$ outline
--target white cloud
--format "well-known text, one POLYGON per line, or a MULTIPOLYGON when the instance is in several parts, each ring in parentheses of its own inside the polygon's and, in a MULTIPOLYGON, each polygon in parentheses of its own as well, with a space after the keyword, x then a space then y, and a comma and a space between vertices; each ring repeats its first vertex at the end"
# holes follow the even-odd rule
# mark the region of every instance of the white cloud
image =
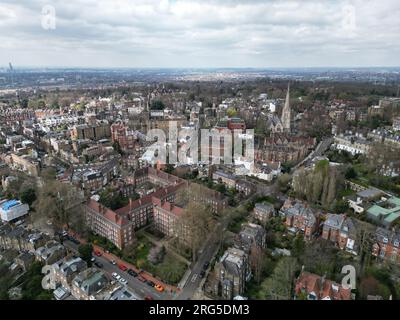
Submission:
POLYGON ((134 67, 146 66, 179 67, 234 66, 240 67, 299 66, 399 65, 398 59, 400 52, 399 36, 400 26, 400 3, 396 0, 328 0, 324 1, 312 0, 295 1, 291 0, 250 1, 227 0, 73 0, 2 0, 0 6, 0 65, 12 61, 17 65, 121 66, 134 67), (57 14, 57 29, 44 31, 40 24, 41 10, 44 5, 53 5, 57 14))

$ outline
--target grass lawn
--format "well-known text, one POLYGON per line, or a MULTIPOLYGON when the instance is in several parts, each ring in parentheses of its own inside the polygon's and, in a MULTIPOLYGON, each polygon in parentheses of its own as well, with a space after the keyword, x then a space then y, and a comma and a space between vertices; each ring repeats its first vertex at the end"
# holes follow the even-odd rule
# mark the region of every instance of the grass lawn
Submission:
POLYGON ((177 259, 171 254, 167 253, 164 258, 163 262, 157 265, 154 270, 154 274, 159 277, 166 282, 172 284, 177 284, 181 280, 187 269, 187 265, 183 262, 177 259))
POLYGON ((138 244, 135 250, 135 254, 133 259, 132 259, 134 264, 138 267, 147 270, 146 268, 149 263, 147 260, 147 257, 153 245, 151 243, 146 237, 142 236, 138 236, 138 244))
POLYGON ((134 256, 125 256, 124 259, 129 262, 130 262, 139 268, 146 271, 150 273, 154 276, 169 284, 176 285, 180 281, 187 269, 187 265, 179 260, 167 251, 162 262, 155 265, 148 261, 148 255, 151 249, 154 245, 143 235, 138 235, 138 243, 134 251, 134 256))
POLYGON ((180 281, 187 269, 187 265, 174 257, 174 256, 167 252, 162 262, 156 265, 150 263, 147 259, 147 255, 145 259, 141 260, 141 268, 142 268, 150 273, 154 276, 169 284, 176 285, 180 281))

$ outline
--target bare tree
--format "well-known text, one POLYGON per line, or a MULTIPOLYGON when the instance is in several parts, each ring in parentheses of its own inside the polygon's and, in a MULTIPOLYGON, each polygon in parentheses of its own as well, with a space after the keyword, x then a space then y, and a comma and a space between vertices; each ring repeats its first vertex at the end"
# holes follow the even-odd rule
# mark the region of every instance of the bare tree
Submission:
POLYGON ((184 207, 184 212, 178 222, 178 239, 184 239, 189 246, 192 252, 192 260, 197 261, 197 254, 202 245, 210 233, 214 222, 211 207, 203 202, 199 201, 201 198, 201 189, 195 184, 190 184, 187 189, 183 189, 177 194, 176 201, 178 205, 184 207))
POLYGON ((72 225, 76 226, 79 228, 83 228, 83 215, 82 204, 84 200, 82 195, 74 186, 54 180, 50 180, 45 182, 42 187, 38 191, 38 195, 36 200, 33 204, 35 211, 33 214, 33 223, 39 223, 45 220, 50 220, 55 228, 59 230, 66 226, 68 227, 72 225))
POLYGON ((283 257, 278 263, 272 275, 264 281, 262 285, 263 289, 264 299, 275 300, 291 300, 293 296, 294 282, 295 272, 297 271, 298 267, 296 259, 291 257, 283 257))
POLYGON ((263 269, 264 259, 265 255, 263 249, 256 245, 253 245, 250 250, 250 257, 249 255, 250 265, 254 273, 255 281, 260 284, 263 269))

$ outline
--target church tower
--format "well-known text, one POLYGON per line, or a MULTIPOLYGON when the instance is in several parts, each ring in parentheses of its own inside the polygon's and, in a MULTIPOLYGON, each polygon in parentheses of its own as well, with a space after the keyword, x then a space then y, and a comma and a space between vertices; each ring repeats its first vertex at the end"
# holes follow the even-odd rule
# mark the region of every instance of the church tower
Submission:
POLYGON ((286 132, 290 132, 291 130, 291 118, 290 99, 290 84, 288 84, 288 88, 286 98, 285 104, 283 109, 282 114, 281 121, 283 125, 283 130, 286 132))

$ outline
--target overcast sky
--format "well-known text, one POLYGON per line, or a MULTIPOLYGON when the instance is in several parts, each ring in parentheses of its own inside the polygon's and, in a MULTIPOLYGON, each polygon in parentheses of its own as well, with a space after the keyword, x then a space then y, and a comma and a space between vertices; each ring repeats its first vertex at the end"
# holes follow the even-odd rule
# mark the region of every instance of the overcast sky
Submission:
POLYGON ((330 66, 400 66, 400 0, 394 0, 241 0, 36 0, 0 0, 0 67, 12 62, 16 66, 140 67, 307 67, 330 66), (55 27, 52 21, 52 7, 56 10, 55 27))

